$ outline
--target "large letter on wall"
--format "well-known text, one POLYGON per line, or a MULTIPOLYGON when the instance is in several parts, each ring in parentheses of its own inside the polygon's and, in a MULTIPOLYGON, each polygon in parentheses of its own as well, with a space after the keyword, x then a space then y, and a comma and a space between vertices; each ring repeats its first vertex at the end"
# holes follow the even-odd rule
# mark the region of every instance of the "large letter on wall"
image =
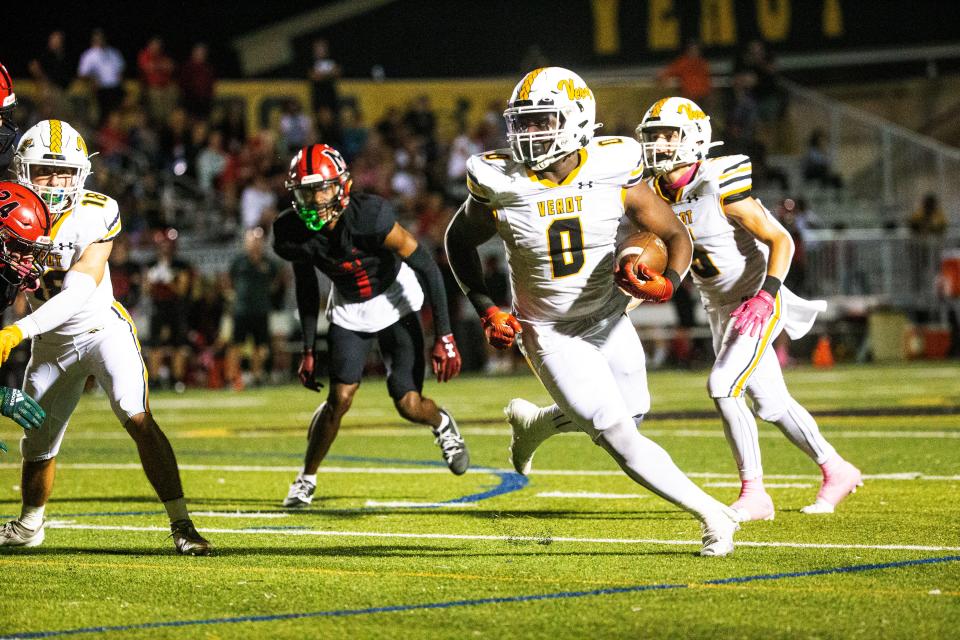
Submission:
POLYGON ((825 0, 823 10, 823 34, 827 37, 833 38, 842 36, 844 31, 842 10, 840 4, 840 0, 825 0))
POLYGON ((592 7, 594 23, 594 52, 599 55, 614 55, 620 53, 619 24, 619 0, 592 0, 592 7))
POLYGON ((761 34, 764 40, 772 42, 785 40, 789 34, 791 13, 791 5, 789 0, 756 0, 757 10, 757 20, 761 34))
POLYGON ((648 47, 653 50, 662 49, 672 50, 680 47, 680 38, 679 21, 674 12, 673 0, 648 0, 648 23, 647 27, 648 37, 648 47))
POLYGON ((702 44, 706 46, 719 45, 732 45, 736 43, 736 30, 734 9, 732 0, 701 0, 700 32, 702 44))

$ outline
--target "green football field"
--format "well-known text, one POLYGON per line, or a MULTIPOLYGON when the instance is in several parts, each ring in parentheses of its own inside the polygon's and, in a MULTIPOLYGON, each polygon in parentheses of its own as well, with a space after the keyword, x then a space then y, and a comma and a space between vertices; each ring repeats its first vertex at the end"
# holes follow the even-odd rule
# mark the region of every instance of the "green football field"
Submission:
MULTIPOLYGON (((946 638, 960 635, 960 366, 952 363, 788 371, 790 389, 818 418, 827 438, 866 474, 866 485, 830 515, 801 515, 819 488, 819 469, 770 425, 760 424, 767 485, 778 507, 776 521, 744 524, 732 558, 700 558, 697 522, 626 478, 607 455, 580 433, 556 437, 541 447, 528 480, 511 472, 507 458, 509 434, 501 409, 513 396, 544 403, 548 397, 533 377, 467 378, 425 389, 456 415, 472 452, 473 469, 461 478, 448 473, 426 428, 407 426, 394 414, 382 380, 367 379, 319 477, 318 498, 307 512, 285 512, 279 505, 301 462, 305 429, 319 396, 299 387, 152 395, 152 408, 176 449, 194 521, 216 546, 215 557, 193 558, 175 556, 164 512, 141 471, 133 444, 117 423, 102 395, 85 396, 67 433, 48 515, 47 541, 39 548, 0 551, 0 638, 78 636, 129 638, 591 638, 946 638)), ((738 493, 737 470, 705 390, 706 371, 651 373, 654 410, 642 430, 667 449, 682 468, 717 498, 731 503, 738 493)), ((18 429, 3 419, 0 434, 12 451, 0 458, 0 514, 5 520, 20 514, 18 429)))

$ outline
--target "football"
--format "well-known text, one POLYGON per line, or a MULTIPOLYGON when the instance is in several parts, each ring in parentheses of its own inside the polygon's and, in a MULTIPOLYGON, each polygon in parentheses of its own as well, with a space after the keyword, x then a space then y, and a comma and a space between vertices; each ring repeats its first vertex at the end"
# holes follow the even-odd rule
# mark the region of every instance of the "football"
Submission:
POLYGON ((667 249, 663 240, 652 232, 644 231, 633 232, 617 246, 616 261, 617 265, 625 256, 634 255, 639 255, 638 261, 661 275, 667 266, 667 249))

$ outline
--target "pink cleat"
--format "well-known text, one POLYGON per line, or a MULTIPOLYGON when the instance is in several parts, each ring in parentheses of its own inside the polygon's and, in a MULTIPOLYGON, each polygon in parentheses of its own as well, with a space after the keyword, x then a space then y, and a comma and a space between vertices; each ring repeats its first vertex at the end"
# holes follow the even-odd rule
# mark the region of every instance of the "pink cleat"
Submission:
POLYGON ((824 478, 823 483, 814 503, 801 509, 802 514, 826 514, 833 513, 836 505, 863 485, 862 475, 860 470, 852 464, 838 457, 821 466, 824 478))
POLYGON ((772 499, 762 486, 754 488, 750 486, 750 481, 744 481, 739 498, 730 507, 736 512, 740 522, 745 522, 755 520, 775 520, 775 511, 772 499))

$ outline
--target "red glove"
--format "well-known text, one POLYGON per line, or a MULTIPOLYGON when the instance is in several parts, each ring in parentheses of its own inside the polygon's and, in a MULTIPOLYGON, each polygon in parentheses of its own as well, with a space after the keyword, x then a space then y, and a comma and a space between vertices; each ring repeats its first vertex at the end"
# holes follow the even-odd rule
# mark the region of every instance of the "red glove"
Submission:
POLYGON ((614 276, 616 285, 633 297, 647 301, 658 302, 664 302, 670 299, 674 293, 674 289, 670 280, 639 262, 639 256, 635 255, 625 256, 616 266, 614 276))
POLYGON ((315 355, 314 351, 309 349, 304 349, 302 353, 302 358, 298 370, 298 378, 303 386, 309 389, 319 392, 323 386, 316 378, 315 355))
POLYGON ((461 369, 462 361, 453 334, 448 334, 437 338, 433 347, 431 355, 433 370, 438 382, 446 382, 458 375, 461 369))
POLYGON ((761 290, 755 296, 744 302, 735 310, 731 313, 731 317, 736 319, 734 327, 742 336, 749 330, 751 338, 756 336, 759 330, 772 315, 776 301, 768 292, 761 290))
POLYGON ((481 319, 481 323, 488 343, 495 348, 501 350, 506 350, 511 348, 521 331, 521 326, 517 318, 510 313, 503 311, 497 307, 491 306, 485 312, 481 319))

